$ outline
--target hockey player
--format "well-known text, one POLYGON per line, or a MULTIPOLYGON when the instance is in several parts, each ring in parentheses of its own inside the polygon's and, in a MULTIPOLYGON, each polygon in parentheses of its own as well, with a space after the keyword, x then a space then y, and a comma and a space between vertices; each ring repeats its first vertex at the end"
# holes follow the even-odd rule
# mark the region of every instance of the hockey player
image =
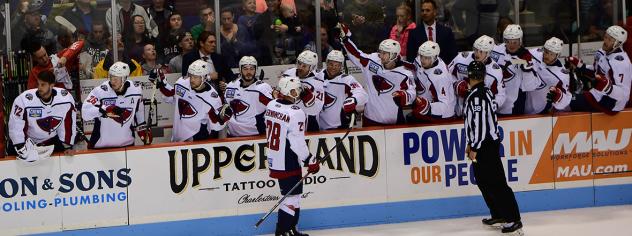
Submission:
MULTIPOLYGON (((300 100, 301 88, 301 83, 297 77, 282 77, 277 85, 280 92, 279 98, 270 102, 267 107, 265 114, 267 145, 267 155, 270 172, 269 176, 278 180, 282 196, 288 194, 291 188, 301 180, 302 174, 301 165, 307 165, 309 173, 317 173, 320 168, 316 158, 311 155, 306 144, 304 135, 306 118, 303 110, 295 104, 300 100)), ((300 213, 300 199, 304 185, 300 184, 280 205, 279 209, 275 235, 291 236, 298 235, 306 235, 299 232, 296 227, 298 222, 300 213)))
POLYGON ((54 151, 63 151, 71 149, 74 144, 76 132, 76 112, 74 99, 67 90, 54 87, 56 81, 52 70, 46 70, 40 72, 37 77, 37 88, 28 90, 19 95, 14 101, 9 119, 9 135, 17 153, 19 159, 31 162, 38 160, 41 156, 37 154, 37 146, 47 146, 54 145, 54 151))
POLYGON ((463 100, 467 94, 468 86, 467 66, 474 60, 482 62, 486 65, 486 76, 484 82, 485 86, 490 89, 495 96, 495 101, 498 107, 502 106, 506 97, 504 84, 502 78, 502 71, 499 65, 490 58, 491 51, 493 50, 494 44, 493 38, 483 35, 474 42, 474 52, 462 52, 449 64, 448 69, 455 79, 455 90, 457 97, 458 95, 456 114, 462 116, 463 100))
POLYGON ((188 68, 187 76, 178 78, 174 86, 167 83, 162 75, 156 78, 157 87, 165 97, 166 103, 175 103, 172 140, 174 142, 204 140, 218 137, 218 131, 222 130, 232 115, 232 111, 228 105, 223 103, 218 93, 209 82, 211 70, 209 64, 202 60, 196 60, 188 68))
POLYGON ((491 53, 491 58, 502 68, 503 76, 502 80, 505 87, 505 101, 499 107, 497 113, 501 115, 515 115, 524 114, 525 98, 526 100, 525 92, 534 90, 539 86, 543 85, 540 78, 538 78, 533 68, 532 54, 522 44, 523 31, 519 25, 515 24, 510 24, 505 29, 503 33, 504 44, 496 45, 491 53))
POLYGON ((632 65, 628 56, 623 50, 622 46, 625 42, 627 38, 628 32, 621 27, 616 25, 608 28, 604 37, 602 48, 595 53, 594 65, 586 65, 577 57, 569 57, 568 60, 582 75, 589 77, 592 81, 593 87, 589 90, 578 96, 571 102, 570 106, 573 111, 597 111, 612 115, 616 114, 624 108, 630 97, 630 88, 632 80, 632 65))
POLYGON ((233 112, 233 116, 228 123, 228 134, 235 137, 265 134, 265 125, 263 116, 267 105, 272 99, 272 89, 270 85, 262 81, 257 79, 255 75, 257 70, 257 60, 251 56, 244 56, 239 60, 240 79, 228 83, 225 93, 226 103, 229 104, 233 112))
POLYGON ((90 93, 84 102, 82 108, 82 118, 85 120, 95 120, 93 132, 88 143, 88 148, 105 148, 130 146, 134 145, 134 130, 145 145, 151 144, 153 140, 151 132, 146 124, 145 119, 142 98, 142 88, 128 79, 130 72, 129 66, 125 63, 121 62, 116 62, 109 69, 109 80, 104 82, 99 86, 94 88, 90 93))
POLYGON ((438 56, 440 52, 440 46, 436 43, 431 41, 427 41, 418 48, 418 55, 414 62, 415 70, 416 74, 415 81, 417 93, 417 97, 413 106, 412 116, 419 121, 424 121, 432 118, 437 119, 442 119, 454 117, 455 111, 456 99, 453 86, 454 80, 448 72, 446 64, 438 56))
POLYGON ((542 114, 546 113, 553 107, 558 110, 562 111, 567 110, 572 97, 569 91, 569 72, 558 58, 562 51, 563 41, 557 38, 553 37, 545 42, 543 48, 534 49, 530 50, 534 61, 534 68, 539 78, 543 81, 543 85, 532 91, 526 92, 525 114, 542 114))
POLYGON ((364 89, 353 76, 342 73, 342 69, 345 58, 342 52, 337 50, 333 50, 327 55, 326 62, 326 69, 316 74, 318 78, 324 80, 325 94, 323 110, 319 116, 319 125, 321 130, 341 128, 350 122, 350 115, 366 105, 368 98, 367 92, 364 89))
POLYGON ((305 51, 301 52, 297 58, 296 68, 292 68, 287 70, 282 73, 282 76, 286 77, 290 76, 300 78, 303 87, 301 97, 302 103, 296 104, 305 111, 308 120, 307 125, 307 131, 317 131, 321 129, 318 126, 318 114, 322 111, 324 102, 324 81, 316 77, 316 69, 319 62, 317 54, 306 49, 305 51))
POLYGON ((413 73, 404 67, 399 56, 401 49, 400 44, 396 41, 389 39, 383 40, 379 46, 378 52, 367 54, 359 50, 351 40, 351 33, 345 25, 341 25, 341 37, 345 48, 349 53, 349 59, 362 70, 362 74, 367 82, 367 92, 369 98, 364 112, 363 127, 380 125, 403 124, 405 120, 403 113, 403 108, 414 103, 416 95, 413 73))

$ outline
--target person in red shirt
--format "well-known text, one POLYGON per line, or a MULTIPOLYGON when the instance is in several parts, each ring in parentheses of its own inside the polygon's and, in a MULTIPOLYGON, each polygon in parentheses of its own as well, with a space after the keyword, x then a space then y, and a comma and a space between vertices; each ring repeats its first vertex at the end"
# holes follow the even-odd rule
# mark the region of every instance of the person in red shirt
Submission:
MULTIPOLYGON (((70 45, 69 47, 62 50, 54 56, 50 57, 43 46, 37 42, 32 42, 29 48, 32 56, 33 63, 33 67, 30 72, 27 84, 27 89, 37 88, 37 75, 44 70, 55 70, 53 63, 56 63, 55 67, 59 68, 66 67, 66 74, 78 65, 78 56, 82 49, 84 44, 84 40, 79 40, 70 45)), ((55 86, 61 88, 72 89, 72 83, 69 87, 64 84, 59 77, 58 71, 55 71, 57 82, 55 86)))

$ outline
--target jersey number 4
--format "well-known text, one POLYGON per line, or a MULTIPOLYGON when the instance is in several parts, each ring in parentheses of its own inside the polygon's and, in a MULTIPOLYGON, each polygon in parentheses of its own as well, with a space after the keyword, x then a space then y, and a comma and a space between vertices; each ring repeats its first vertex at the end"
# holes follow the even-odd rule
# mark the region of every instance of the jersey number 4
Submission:
POLYGON ((268 120, 266 121, 267 139, 267 147, 272 150, 277 151, 279 150, 280 140, 280 133, 281 129, 280 124, 268 120))

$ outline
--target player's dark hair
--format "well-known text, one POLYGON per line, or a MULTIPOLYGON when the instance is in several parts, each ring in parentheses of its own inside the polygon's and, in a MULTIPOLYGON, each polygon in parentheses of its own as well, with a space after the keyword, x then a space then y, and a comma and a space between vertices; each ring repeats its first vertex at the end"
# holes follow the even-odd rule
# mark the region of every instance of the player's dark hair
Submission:
POLYGON ((37 76, 37 79, 40 81, 46 82, 50 84, 54 84, 56 81, 55 76, 52 70, 43 70, 45 71, 41 71, 37 76))

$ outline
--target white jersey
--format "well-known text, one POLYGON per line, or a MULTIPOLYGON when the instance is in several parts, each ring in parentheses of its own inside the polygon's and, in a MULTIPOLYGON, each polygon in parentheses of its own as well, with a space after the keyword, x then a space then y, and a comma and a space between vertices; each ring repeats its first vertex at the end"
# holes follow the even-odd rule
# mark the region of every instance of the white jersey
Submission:
POLYGON ((53 88, 50 102, 43 102, 37 94, 37 89, 32 89, 25 91, 14 100, 9 120, 9 135, 13 144, 24 144, 27 138, 31 138, 36 144, 49 145, 53 143, 47 143, 56 137, 67 145, 74 145, 76 130, 76 115, 75 102, 73 98, 65 89, 57 88, 53 88))
POLYGON ((305 140, 306 116, 302 109, 295 104, 281 100, 272 100, 268 105, 265 114, 267 145, 266 155, 268 160, 268 166, 271 171, 271 176, 274 176, 275 172, 300 172, 304 162, 308 161, 310 154, 305 140))
POLYGON ((417 96, 425 98, 430 102, 431 110, 431 115, 442 118, 449 118, 455 116, 456 97, 453 85, 455 81, 448 71, 446 65, 441 58, 438 58, 433 67, 426 69, 422 67, 419 58, 417 57, 414 62, 415 70, 415 81, 417 93, 417 96))
POLYGON ((526 92, 536 90, 542 83, 541 79, 537 77, 536 73, 533 69, 523 70, 520 64, 523 63, 533 63, 532 59, 533 57, 529 51, 523 48, 512 54, 507 51, 504 43, 495 46, 490 56, 502 69, 503 75, 503 81, 506 95, 505 100, 502 105, 498 107, 497 113, 502 114, 509 115, 513 114, 514 106, 520 104, 524 104, 525 101, 517 101, 520 91, 526 92))
POLYGON ((542 83, 533 91, 526 92, 525 114, 537 114, 545 111, 548 107, 547 96, 550 87, 555 87, 560 89, 563 93, 560 101, 551 103, 552 106, 561 111, 569 111, 569 105, 572 99, 572 95, 569 90, 569 85, 570 79, 569 70, 567 70, 559 59, 551 65, 548 65, 543 62, 543 52, 541 47, 536 49, 531 49, 530 51, 534 61, 534 68, 542 83))
POLYGON ((624 109, 629 99, 632 80, 632 65, 628 56, 621 48, 616 48, 612 53, 607 54, 601 48, 596 52, 593 66, 587 66, 588 69, 593 70, 596 74, 600 74, 604 76, 612 82, 612 91, 608 94, 597 90, 593 88, 589 92, 594 96, 595 100, 599 102, 605 95, 617 101, 616 102, 613 111, 620 111, 624 109))
MULTIPOLYGON (((484 84, 494 95, 494 99, 498 107, 502 106, 505 101, 506 95, 505 86, 503 81, 502 70, 499 65, 490 58, 488 58, 486 62, 486 76, 484 80, 484 84)), ((474 60, 474 53, 470 51, 466 52, 462 52, 455 57, 448 67, 448 69, 456 81, 464 80, 468 80, 467 69, 468 65, 474 60)), ((456 114, 462 117, 462 113, 464 98, 457 98, 456 114)))
POLYGON ((265 133, 265 127, 263 115, 266 109, 267 104, 272 100, 272 87, 268 84, 262 81, 255 81, 247 87, 242 87, 242 80, 234 80, 227 84, 225 95, 226 103, 229 104, 233 112, 233 115, 228 123, 228 132, 230 136, 247 136, 263 134, 265 133))
POLYGON ((318 78, 325 81, 324 84, 325 91, 323 111, 319 114, 319 125, 321 130, 337 128, 343 125, 342 122, 342 117, 344 116, 343 107, 345 100, 350 97, 355 99, 356 103, 356 107, 361 107, 365 106, 368 100, 368 96, 367 93, 362 86, 353 76, 345 74, 341 74, 333 78, 329 78, 325 69, 316 74, 318 78))
POLYGON ((380 59, 377 53, 366 54, 358 49, 355 44, 348 39, 344 39, 344 47, 349 53, 349 59, 357 66, 361 68, 362 74, 366 81, 366 90, 369 98, 364 112, 364 116, 374 122, 382 124, 390 124, 403 123, 404 120, 402 108, 398 106, 393 99, 393 93, 397 91, 402 91, 406 93, 406 105, 412 104, 416 98, 416 94, 413 73, 403 66, 398 66, 390 70, 383 67, 380 59))
POLYGON ((209 134, 213 131, 220 131, 227 125, 219 118, 220 109, 224 105, 218 93, 210 83, 206 82, 205 88, 200 91, 196 91, 190 87, 190 80, 186 77, 180 77, 173 86, 165 82, 165 86, 159 89, 165 97, 165 102, 170 103, 175 103, 173 122, 172 141, 174 142, 191 141, 195 135, 200 132, 204 132, 209 134))
MULTIPOLYGON (((310 89, 315 97, 315 101, 313 105, 307 106, 302 102, 296 104, 304 111, 307 116, 313 116, 317 117, 323 108, 324 100, 324 80, 317 78, 315 72, 310 72, 306 78, 300 78, 301 84, 304 88, 310 89)), ((298 77, 296 68, 290 68, 282 73, 282 76, 293 76, 298 77)))
POLYGON ((111 87, 109 81, 105 81, 101 85, 94 88, 87 97, 82 106, 82 116, 83 120, 95 120, 93 131, 88 145, 92 148, 97 148, 120 147, 129 146, 134 144, 134 132, 137 128, 145 126, 144 108, 142 100, 142 87, 128 80, 124 84, 124 90, 122 95, 118 95, 111 87), (112 118, 104 116, 104 112, 108 106, 116 106, 124 110, 123 114, 120 117, 112 118))

